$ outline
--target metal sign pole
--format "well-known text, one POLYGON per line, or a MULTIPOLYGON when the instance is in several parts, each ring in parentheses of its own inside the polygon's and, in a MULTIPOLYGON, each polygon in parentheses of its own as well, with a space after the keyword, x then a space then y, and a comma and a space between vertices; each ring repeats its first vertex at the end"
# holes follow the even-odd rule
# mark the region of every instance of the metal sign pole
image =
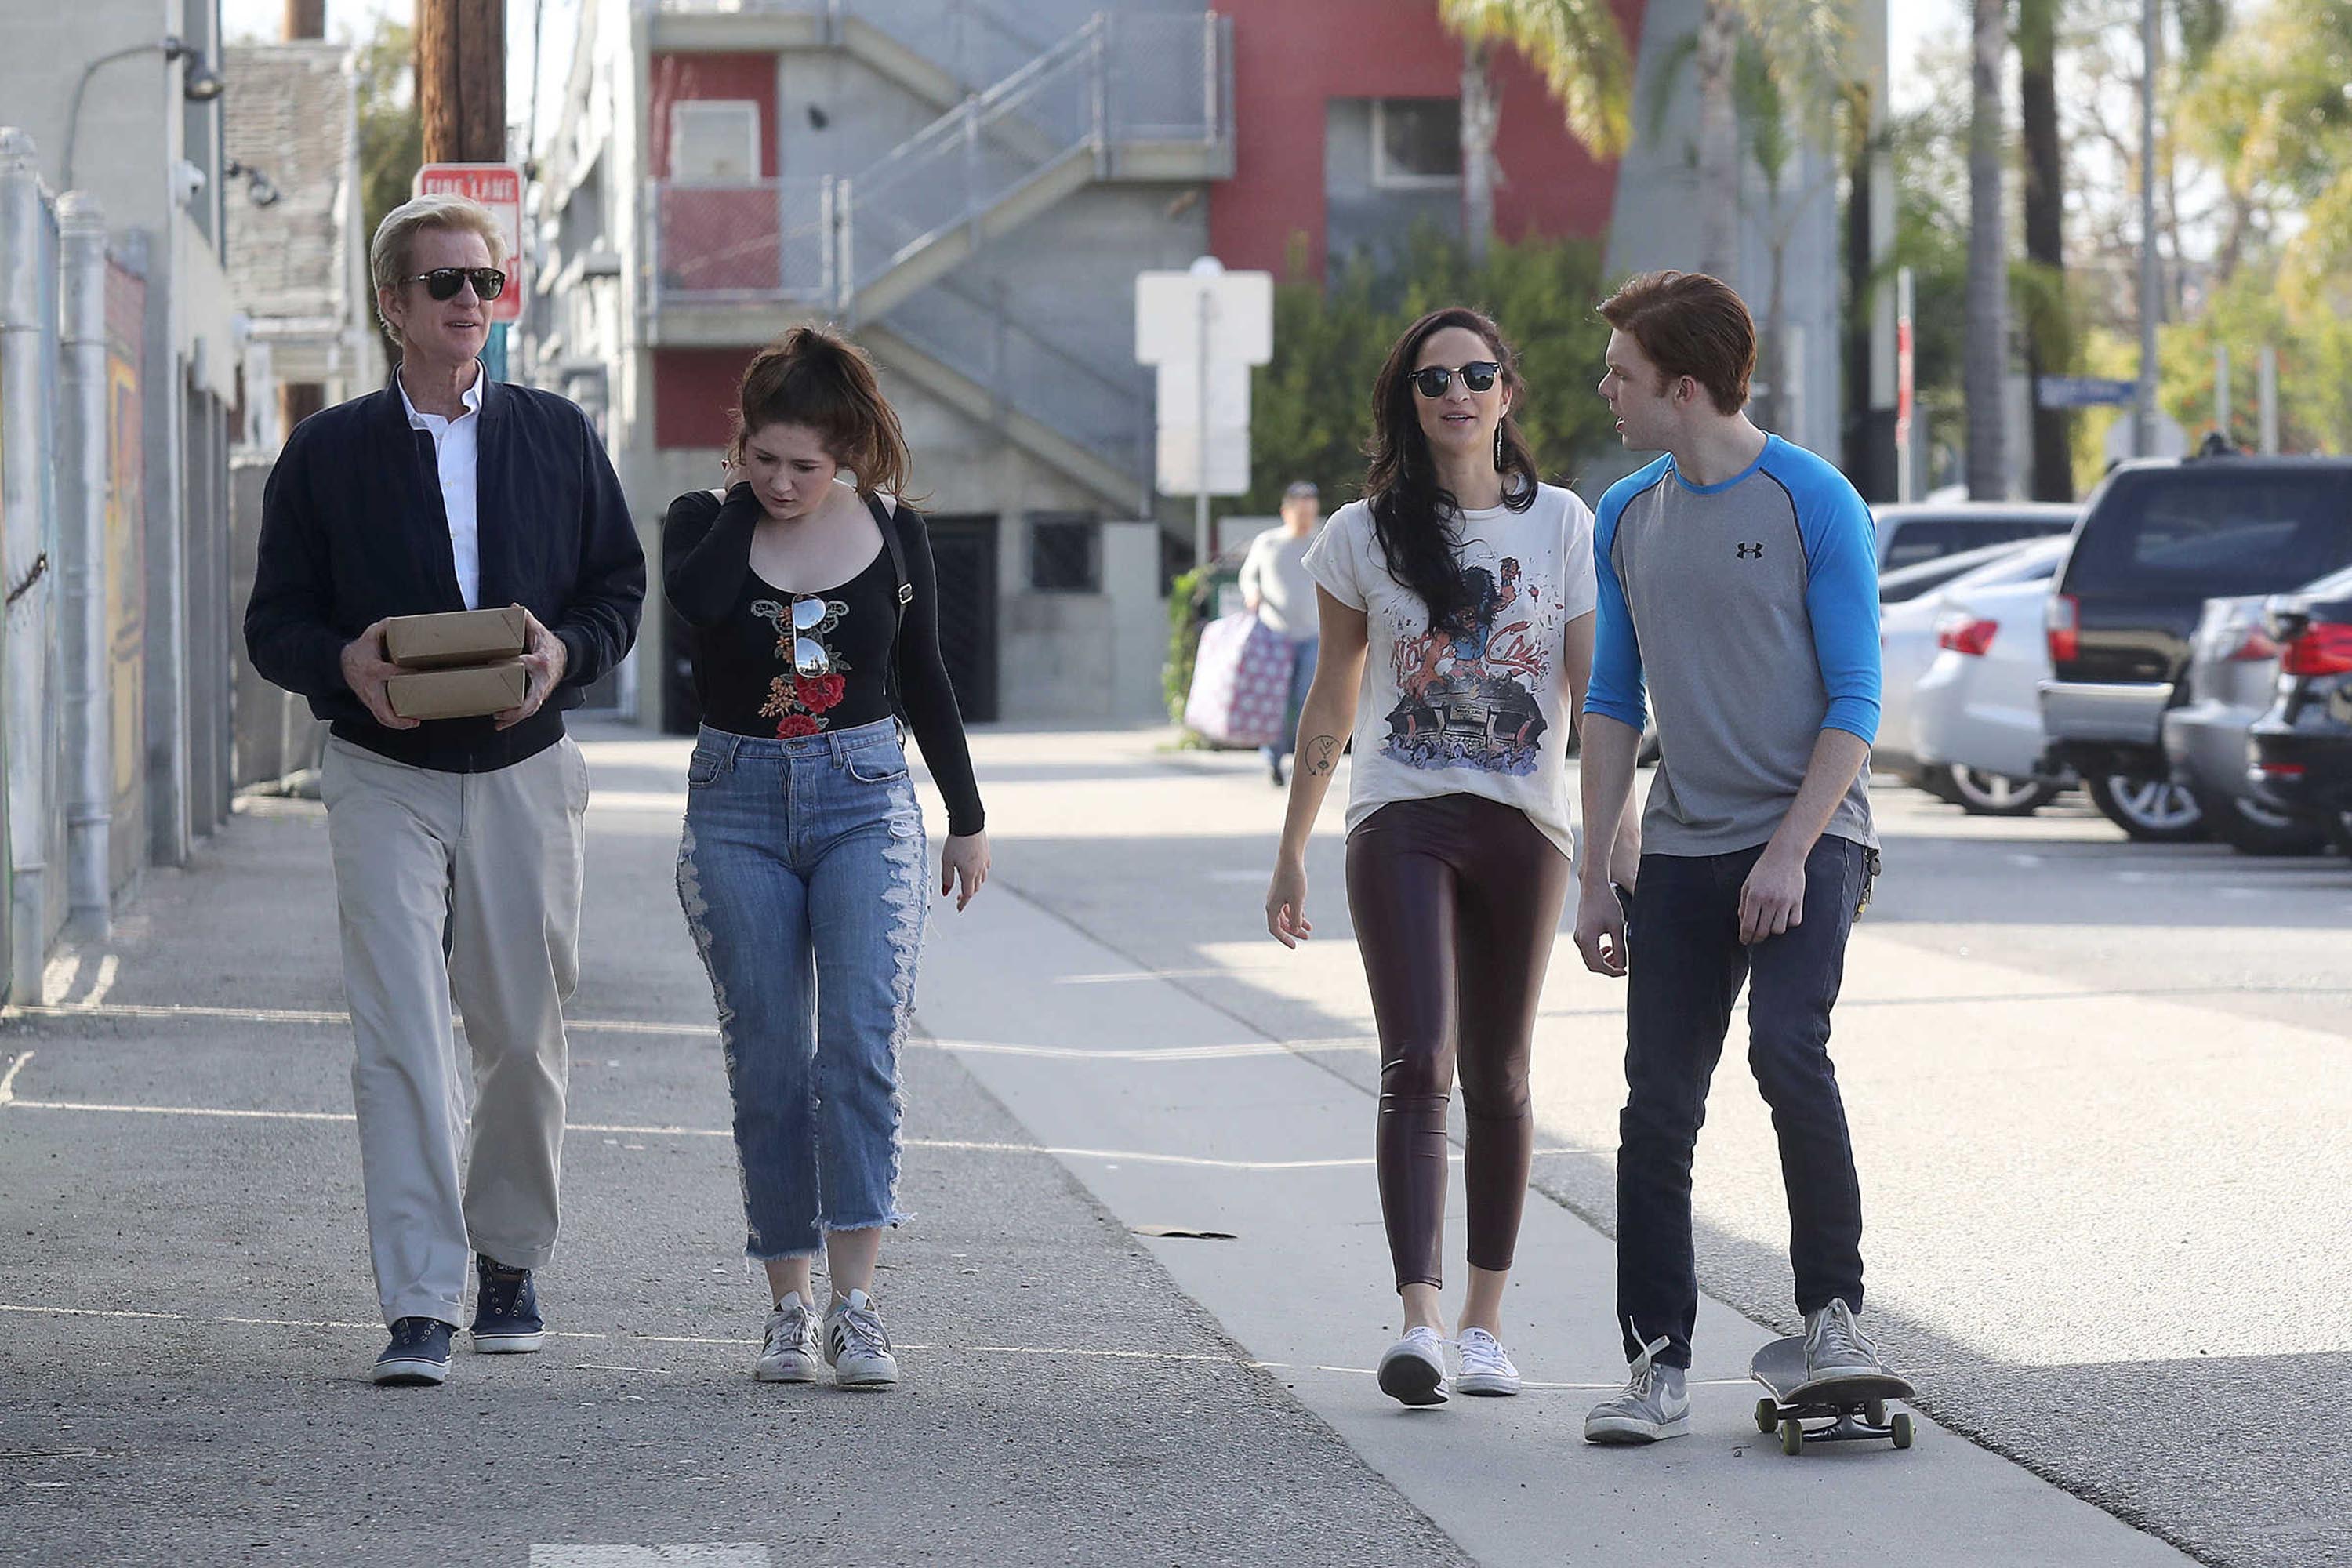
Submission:
POLYGON ((1212 558, 1209 509, 1210 429, 1210 359, 1214 303, 1213 290, 1204 284, 1198 292, 1197 376, 1198 382, 1196 436, 1197 480, 1195 489, 1196 569, 1207 567, 1212 558))

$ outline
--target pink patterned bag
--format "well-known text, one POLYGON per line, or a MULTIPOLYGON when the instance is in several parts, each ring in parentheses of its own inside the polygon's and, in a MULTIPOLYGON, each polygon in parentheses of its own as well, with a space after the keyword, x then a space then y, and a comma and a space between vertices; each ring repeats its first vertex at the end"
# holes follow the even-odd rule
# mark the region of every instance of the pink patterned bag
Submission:
POLYGON ((1202 628, 1185 712, 1185 724, 1215 744, 1251 748, 1279 742, 1287 719, 1291 660, 1286 640, 1255 616, 1244 613, 1221 617, 1202 628))

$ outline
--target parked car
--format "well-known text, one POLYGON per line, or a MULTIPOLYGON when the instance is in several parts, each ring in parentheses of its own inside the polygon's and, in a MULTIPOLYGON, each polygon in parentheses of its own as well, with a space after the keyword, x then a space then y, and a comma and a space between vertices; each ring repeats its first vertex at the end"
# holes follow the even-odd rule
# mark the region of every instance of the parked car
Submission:
POLYGON ((2341 575, 2315 589, 2276 600, 2265 619, 2269 635, 2280 647, 2280 676, 2273 706, 2252 726, 2252 773, 2262 796, 2269 803, 2318 822, 2345 853, 2352 856, 2352 583, 2341 575))
POLYGON ((1932 594, 1958 578, 1990 564, 2009 559, 2016 552, 2034 541, 2009 540, 1907 565, 1881 574, 1879 597, 1882 607, 1910 603, 1932 594))
MULTIPOLYGON (((2264 615, 2274 596, 2243 595, 2208 600, 2191 641, 2184 704, 2165 712, 2161 733, 2172 777, 2205 805, 2214 834, 2245 854, 2312 855, 2325 848, 2328 837, 2317 819, 2297 816, 2265 802, 2250 775, 2252 727, 2274 703, 2280 674, 2280 646, 2269 634, 2264 615)), ((2341 597, 2352 591, 2352 571, 2305 586, 2304 595, 2341 597)))
POLYGON ((2185 701, 2189 642, 2208 598, 2282 593, 2352 563, 2352 459, 2255 458, 2232 454, 2125 464, 2110 474, 2089 501, 2045 613, 2052 677, 2041 684, 2041 705, 2048 747, 2040 772, 2048 777, 2069 766, 2081 775, 2097 808, 2136 840, 2184 842, 2209 831, 2207 805, 2194 790, 2174 783, 2161 737, 2164 714, 2185 701))
POLYGON ((1949 768, 1924 763, 1914 743, 1913 701, 1919 681, 1938 660, 1938 628, 1959 601, 1982 589, 2025 583, 2044 595, 2068 545, 2063 538, 2011 542, 1906 569, 1896 576, 1937 570, 1956 561, 1973 564, 1930 592, 1889 604, 1882 600, 1881 623, 1882 676, 1881 721, 1873 756, 1873 771, 1888 772, 1955 804, 1966 804, 1949 768))
POLYGON ((2062 781, 2037 775, 2043 742, 2038 689, 2049 672, 2042 607, 2071 544, 2063 539, 2025 545, 2011 561, 1972 573, 1935 595, 1934 657, 1904 704, 1915 756, 1923 769, 1940 775, 1955 802, 1974 815, 2028 816, 2057 796, 2062 781))
POLYGON ((2074 529, 2083 508, 2071 503, 1959 501, 1948 503, 1907 503, 1874 507, 1882 577, 1903 569, 1993 544, 2068 534, 2074 529))

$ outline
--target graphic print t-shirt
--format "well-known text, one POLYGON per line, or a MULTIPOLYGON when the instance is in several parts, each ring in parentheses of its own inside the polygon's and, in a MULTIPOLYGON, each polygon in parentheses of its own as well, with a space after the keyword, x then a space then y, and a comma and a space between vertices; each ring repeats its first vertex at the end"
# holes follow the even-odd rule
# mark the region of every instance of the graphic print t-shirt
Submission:
POLYGON ((1336 512, 1307 554, 1307 568, 1320 586, 1368 616, 1369 647, 1354 734, 1352 781, 1346 821, 1350 831, 1384 804, 1454 794, 1475 794, 1520 809, 1565 855, 1573 856, 1573 829, 1565 764, 1569 724, 1560 689, 1564 633, 1570 622, 1594 610, 1593 514, 1580 499, 1565 489, 1543 485, 1524 513, 1500 506, 1458 514, 1457 562, 1466 608, 1435 626, 1424 602, 1389 574, 1367 502, 1353 502, 1336 512))

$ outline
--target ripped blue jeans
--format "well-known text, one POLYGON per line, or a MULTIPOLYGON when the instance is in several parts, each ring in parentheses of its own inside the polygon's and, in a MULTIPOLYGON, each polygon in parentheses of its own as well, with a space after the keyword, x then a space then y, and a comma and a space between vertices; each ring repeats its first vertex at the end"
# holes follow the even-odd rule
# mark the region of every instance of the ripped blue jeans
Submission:
POLYGON ((924 828, 895 723, 885 721, 838 732, 779 741, 702 729, 693 755, 677 878, 681 906, 711 981, 732 1100, 751 1258, 761 1261, 814 1254, 825 1232, 898 1224, 895 1199, 900 1163, 898 1051, 910 1024, 927 892, 924 828))

